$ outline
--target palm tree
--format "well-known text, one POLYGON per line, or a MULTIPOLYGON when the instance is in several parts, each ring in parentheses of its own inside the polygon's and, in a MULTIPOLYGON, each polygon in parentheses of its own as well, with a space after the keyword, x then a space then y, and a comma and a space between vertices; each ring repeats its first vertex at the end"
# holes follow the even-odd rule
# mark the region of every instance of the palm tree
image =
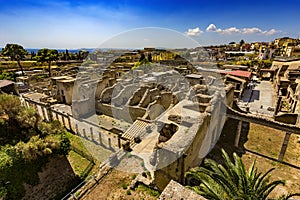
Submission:
POLYGON ((49 77, 51 77, 51 62, 54 61, 58 60, 59 55, 57 50, 55 50, 44 48, 45 49, 40 49, 37 54, 37 60, 40 62, 46 62, 48 63, 48 67, 49 77))
POLYGON ((24 76, 24 72, 20 61, 25 59, 25 57, 28 53, 21 45, 17 44, 6 44, 5 48, 2 50, 2 54, 10 57, 12 61, 17 61, 19 67, 20 67, 22 74, 22 76, 24 76))
MULTIPOLYGON (((267 198, 272 191, 279 185, 283 185, 286 183, 281 180, 270 182, 270 172, 274 170, 274 168, 270 169, 266 173, 258 172, 254 161, 246 173, 245 167, 240 157, 238 157, 236 153, 233 154, 234 164, 230 159, 227 153, 222 149, 222 154, 225 163, 225 167, 210 159, 204 159, 204 167, 197 167, 186 173, 186 178, 193 178, 197 180, 200 184, 196 186, 188 186, 188 187, 204 197, 208 199, 221 200, 229 200, 233 199, 238 200, 262 200, 267 198)), ((279 199, 287 199, 290 197, 300 195, 298 194, 292 194, 288 195, 279 197, 279 199)))

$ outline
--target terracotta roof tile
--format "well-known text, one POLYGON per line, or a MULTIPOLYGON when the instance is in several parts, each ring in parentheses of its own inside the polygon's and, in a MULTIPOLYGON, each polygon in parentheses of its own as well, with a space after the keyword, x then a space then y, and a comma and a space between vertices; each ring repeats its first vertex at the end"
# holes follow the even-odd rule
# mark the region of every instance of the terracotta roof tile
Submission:
POLYGON ((252 73, 248 71, 244 71, 240 70, 230 71, 221 70, 217 72, 220 72, 218 73, 224 74, 228 74, 233 76, 242 77, 250 79, 251 77, 251 75, 252 73))

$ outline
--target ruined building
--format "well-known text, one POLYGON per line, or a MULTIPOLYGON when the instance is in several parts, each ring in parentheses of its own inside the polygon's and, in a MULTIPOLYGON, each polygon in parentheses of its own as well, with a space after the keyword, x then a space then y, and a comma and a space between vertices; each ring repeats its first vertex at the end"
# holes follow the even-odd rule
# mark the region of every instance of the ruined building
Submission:
POLYGON ((188 66, 168 66, 158 63, 146 64, 133 69, 123 66, 104 68, 95 65, 81 69, 74 86, 72 110, 75 117, 87 119, 91 114, 102 114, 128 122, 132 125, 121 135, 123 147, 141 160, 146 171, 150 173, 153 181, 158 189, 162 191, 171 179, 184 183, 184 173, 191 168, 199 165, 203 159, 214 146, 220 136, 223 125, 226 119, 225 110, 227 105, 231 104, 234 96, 234 88, 230 86, 225 86, 218 75, 207 77, 188 66))

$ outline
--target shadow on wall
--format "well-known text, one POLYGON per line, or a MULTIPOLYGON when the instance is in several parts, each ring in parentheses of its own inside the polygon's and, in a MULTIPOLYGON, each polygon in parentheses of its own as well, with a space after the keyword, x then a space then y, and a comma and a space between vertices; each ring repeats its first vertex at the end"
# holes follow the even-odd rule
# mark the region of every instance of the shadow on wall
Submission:
POLYGON ((241 156, 246 153, 246 150, 244 146, 245 144, 248 140, 248 136, 250 124, 247 122, 243 122, 242 125, 241 134, 238 148, 234 147, 234 143, 237 129, 239 121, 234 119, 229 118, 226 122, 224 126, 220 137, 217 143, 210 153, 208 154, 206 158, 208 158, 212 159, 221 164, 224 164, 223 161, 221 150, 223 148, 233 160, 233 152, 235 152, 240 156, 241 156))
POLYGON ((249 102, 254 102, 254 100, 259 100, 260 98, 260 91, 258 90, 252 90, 252 92, 249 102))

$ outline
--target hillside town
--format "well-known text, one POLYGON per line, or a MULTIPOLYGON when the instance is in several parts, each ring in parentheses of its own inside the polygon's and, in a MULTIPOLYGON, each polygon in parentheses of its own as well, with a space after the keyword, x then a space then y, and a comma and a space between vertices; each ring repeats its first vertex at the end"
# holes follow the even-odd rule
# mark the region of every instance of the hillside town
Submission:
MULTIPOLYGON (((207 164, 206 159, 211 159, 217 162, 212 168, 222 163, 220 157, 224 149, 229 154, 234 152, 250 167, 249 163, 258 158, 257 167, 264 166, 262 158, 269 159, 276 171, 275 179, 286 180, 286 189, 281 185, 271 193, 271 198, 292 193, 299 193, 300 139, 300 39, 282 37, 269 42, 232 42, 225 45, 178 49, 162 49, 146 47, 142 49, 96 49, 92 51, 80 50, 74 53, 67 50, 42 49, 29 52, 19 44, 7 44, 0 53, 0 88, 1 96, 15 96, 22 108, 30 108, 35 114, 36 123, 31 122, 30 117, 23 121, 33 126, 32 130, 41 129, 35 126, 39 120, 45 123, 58 123, 68 135, 69 147, 67 152, 54 156, 55 150, 46 155, 51 158, 38 172, 39 181, 24 181, 22 195, 17 197, 11 186, 3 184, 11 182, 12 176, 0 176, 0 199, 157 199, 208 199, 204 194, 195 192, 200 183, 197 177, 193 177, 194 169, 207 164), (63 158, 67 167, 63 169, 54 163, 63 158), (268 137, 254 131, 253 127, 272 135, 268 137), (294 173, 294 177, 283 176, 291 167, 294 173), (53 170, 73 175, 51 175, 53 170)), ((0 115, 2 124, 9 124, 14 116, 3 103, 0 115)), ((18 139, 13 142, 7 143, 8 136, 1 126, 0 139, 0 146, 8 144, 20 147, 18 139)), ((32 140, 27 138, 20 142, 25 143, 32 140)), ((37 160, 44 156, 38 154, 37 160)), ((3 150, 3 155, 9 154, 3 150)), ((33 146, 29 152, 34 151, 33 146)))

